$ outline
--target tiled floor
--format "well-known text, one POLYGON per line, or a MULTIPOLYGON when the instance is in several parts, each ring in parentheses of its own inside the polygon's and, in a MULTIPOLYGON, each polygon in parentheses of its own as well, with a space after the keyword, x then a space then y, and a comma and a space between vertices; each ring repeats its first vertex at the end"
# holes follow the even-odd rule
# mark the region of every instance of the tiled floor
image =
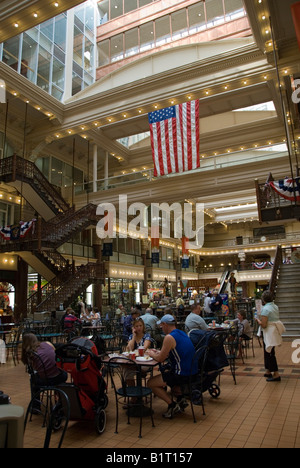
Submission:
MULTIPOLYGON (((121 410, 122 415, 119 426, 119 434, 115 434, 115 404, 111 388, 109 388, 109 404, 107 410, 107 424, 105 432, 100 436, 96 433, 93 422, 71 422, 62 447, 69 448, 158 448, 162 449, 181 448, 274 448, 300 448, 300 364, 292 364, 292 354, 295 350, 290 342, 286 342, 277 351, 278 362, 282 373, 282 383, 267 383, 263 375, 263 352, 256 342, 255 347, 255 359, 250 351, 244 365, 239 359, 237 373, 237 386, 234 383, 228 368, 221 376, 221 394, 219 399, 213 400, 206 391, 205 396, 206 416, 202 415, 201 407, 196 407, 197 423, 193 423, 190 408, 186 409, 185 413, 176 415, 173 420, 164 420, 161 415, 167 406, 156 398, 154 400, 155 429, 151 426, 150 418, 143 418, 143 439, 138 439, 138 420, 132 418, 132 424, 128 427, 125 411, 121 410)), ((20 405, 26 408, 29 401, 29 379, 21 362, 15 367, 10 360, 7 364, 0 366, 0 390, 10 395, 13 404, 20 405)), ((40 417, 35 416, 34 421, 27 426, 24 444, 26 448, 41 447, 43 443, 44 431, 41 427, 40 417)))

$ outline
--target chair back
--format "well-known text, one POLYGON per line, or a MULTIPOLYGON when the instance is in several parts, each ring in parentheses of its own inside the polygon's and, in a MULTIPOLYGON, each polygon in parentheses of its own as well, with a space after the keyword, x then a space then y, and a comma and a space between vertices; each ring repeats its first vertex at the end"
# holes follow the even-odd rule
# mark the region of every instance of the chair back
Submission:
POLYGON ((124 397, 128 397, 128 387, 129 389, 128 381, 133 381, 137 382, 136 397, 142 397, 142 385, 141 387, 142 376, 141 369, 134 361, 129 358, 125 357, 114 357, 109 360, 108 366, 110 374, 111 380, 113 384, 114 389, 119 389, 121 384, 121 386, 124 397))

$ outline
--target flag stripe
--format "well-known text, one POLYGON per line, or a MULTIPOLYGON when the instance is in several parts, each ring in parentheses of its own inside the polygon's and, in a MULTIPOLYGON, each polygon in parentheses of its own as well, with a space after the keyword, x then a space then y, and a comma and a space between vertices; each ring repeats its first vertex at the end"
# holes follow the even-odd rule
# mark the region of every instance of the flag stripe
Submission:
POLYGON ((157 177, 173 173, 180 173, 192 170, 200 167, 199 147, 200 139, 199 116, 199 100, 192 101, 151 113, 149 115, 151 142, 154 165, 154 176, 157 177))

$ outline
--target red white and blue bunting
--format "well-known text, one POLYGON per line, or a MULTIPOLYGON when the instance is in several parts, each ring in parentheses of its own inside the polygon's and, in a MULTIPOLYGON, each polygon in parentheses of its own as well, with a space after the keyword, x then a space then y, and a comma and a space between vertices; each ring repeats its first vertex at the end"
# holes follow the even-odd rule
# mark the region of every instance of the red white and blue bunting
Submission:
POLYGON ((268 264, 271 262, 255 262, 254 264, 253 262, 253 267, 257 269, 261 269, 260 270, 265 268, 270 265, 268 264))
POLYGON ((36 219, 26 222, 20 222, 19 225, 14 225, 2 227, 0 227, 0 234, 4 239, 8 241, 11 240, 16 240, 25 238, 30 231, 34 232, 34 230, 36 219))
POLYGON ((286 200, 295 201, 295 199, 300 202, 300 177, 299 177, 295 179, 290 178, 286 178, 278 181, 273 181, 269 182, 269 184, 273 189, 277 193, 282 197, 286 199, 286 200))

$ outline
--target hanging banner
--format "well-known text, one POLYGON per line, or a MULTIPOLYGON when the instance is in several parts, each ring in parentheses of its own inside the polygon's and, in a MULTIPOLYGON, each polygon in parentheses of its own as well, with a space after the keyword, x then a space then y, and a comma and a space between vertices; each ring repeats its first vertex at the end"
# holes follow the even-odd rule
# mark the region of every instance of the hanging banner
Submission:
POLYGON ((283 198, 290 201, 295 201, 295 199, 300 202, 300 179, 299 177, 295 179, 290 178, 286 178, 282 180, 269 182, 269 184, 276 193, 283 198))
POLYGON ((34 219, 28 222, 20 222, 19 225, 13 225, 4 227, 0 227, 0 235, 6 240, 16 240, 25 238, 32 229, 32 233, 34 233, 34 230, 36 219, 34 219))
POLYGON ((102 255, 105 256, 113 256, 113 243, 105 243, 103 244, 102 255))
POLYGON ((292 16, 294 24, 296 34, 299 48, 300 50, 300 2, 294 3, 296 4, 291 5, 292 16))
POLYGON ((187 237, 183 237, 182 240, 182 268, 187 269, 185 268, 189 268, 189 250, 188 248, 189 240, 187 237))
POLYGON ((159 264, 159 226, 151 226, 151 249, 152 253, 151 257, 152 259, 152 264, 159 264))
POLYGON ((266 267, 268 264, 268 262, 255 262, 257 263, 253 263, 254 268, 262 270, 261 269, 267 268, 266 267))

